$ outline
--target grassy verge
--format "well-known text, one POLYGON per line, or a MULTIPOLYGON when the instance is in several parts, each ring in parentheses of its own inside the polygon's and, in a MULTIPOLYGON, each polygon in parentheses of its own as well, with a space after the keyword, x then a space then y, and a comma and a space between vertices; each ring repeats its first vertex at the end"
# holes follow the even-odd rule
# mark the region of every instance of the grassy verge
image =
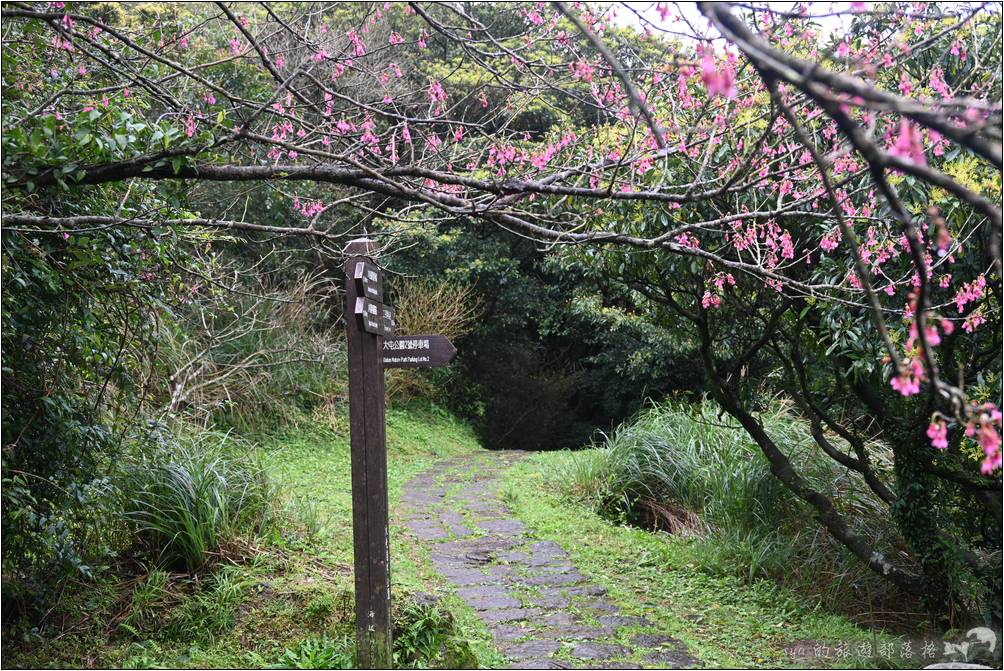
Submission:
MULTIPOLYGON (((312 421, 290 432, 260 439, 266 469, 281 489, 291 524, 275 536, 233 547, 214 566, 195 577, 151 567, 123 566, 119 577, 94 584, 68 585, 62 602, 49 619, 49 625, 20 641, 4 641, 6 667, 259 667, 334 668, 352 666, 353 607, 350 460, 347 430, 336 430, 312 421)), ((445 641, 455 657, 438 660, 443 664, 464 666, 491 661, 493 652, 483 644, 486 635, 462 608, 454 612, 449 597, 435 609, 416 605, 415 594, 434 591, 434 579, 422 550, 404 542, 396 526, 391 533, 396 622, 403 624, 398 653, 402 667, 430 654, 445 641)), ((392 508, 406 481, 438 459, 480 449, 473 434, 453 417, 435 409, 391 409, 387 417, 389 485, 392 508)))
POLYGON ((566 472, 570 452, 541 453, 520 463, 507 473, 503 491, 508 505, 523 521, 536 529, 539 537, 559 542, 582 572, 609 590, 609 597, 627 614, 644 616, 686 643, 692 653, 711 667, 736 667, 826 665, 821 659, 811 662, 792 660, 785 648, 807 641, 808 648, 821 641, 844 643, 851 652, 848 657, 830 659, 828 664, 844 666, 883 664, 856 650, 877 649, 889 637, 858 628, 844 618, 806 607, 795 594, 765 580, 746 581, 738 576, 714 574, 702 570, 700 556, 707 551, 698 538, 685 538, 616 524, 560 494, 556 478, 566 472))

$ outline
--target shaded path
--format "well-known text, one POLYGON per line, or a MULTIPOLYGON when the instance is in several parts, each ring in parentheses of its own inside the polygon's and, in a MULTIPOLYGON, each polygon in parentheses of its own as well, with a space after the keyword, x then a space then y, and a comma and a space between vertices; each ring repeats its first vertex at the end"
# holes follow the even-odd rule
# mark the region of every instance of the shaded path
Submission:
POLYGON ((645 618, 624 615, 605 597, 606 589, 587 580, 571 562, 566 552, 555 542, 535 539, 530 531, 506 509, 498 494, 502 472, 526 454, 514 452, 481 452, 445 460, 406 483, 395 515, 416 539, 427 544, 435 568, 489 628, 501 653, 507 656, 515 668, 573 668, 595 666, 606 668, 681 668, 699 665, 680 642, 659 632, 645 618))

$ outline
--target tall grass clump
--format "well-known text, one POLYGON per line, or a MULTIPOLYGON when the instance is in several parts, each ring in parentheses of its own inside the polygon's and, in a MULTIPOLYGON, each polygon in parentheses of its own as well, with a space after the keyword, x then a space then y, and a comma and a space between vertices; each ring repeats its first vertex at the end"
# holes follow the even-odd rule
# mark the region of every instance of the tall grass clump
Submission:
POLYGON ((268 476, 256 451, 248 446, 218 433, 207 432, 191 438, 184 437, 144 452, 125 466, 121 487, 124 516, 134 525, 143 546, 157 564, 195 572, 244 540, 250 540, 268 533, 278 522, 278 492, 268 476))
MULTIPOLYGON (((622 426, 590 450, 574 453, 558 463, 555 479, 568 495, 583 501, 610 519, 698 539, 691 547, 705 569, 739 574, 750 580, 766 577, 809 585, 818 595, 832 598, 885 591, 885 586, 820 528, 812 509, 791 493, 771 474, 768 462, 746 431, 710 400, 694 405, 656 404, 622 426)), ((884 504, 856 477, 820 451, 813 440, 808 425, 781 402, 776 402, 759 417, 768 433, 785 450, 793 465, 813 486, 830 495, 855 528, 886 548, 898 544, 884 504)), ((876 468, 888 468, 887 449, 878 444, 870 446, 876 468)))

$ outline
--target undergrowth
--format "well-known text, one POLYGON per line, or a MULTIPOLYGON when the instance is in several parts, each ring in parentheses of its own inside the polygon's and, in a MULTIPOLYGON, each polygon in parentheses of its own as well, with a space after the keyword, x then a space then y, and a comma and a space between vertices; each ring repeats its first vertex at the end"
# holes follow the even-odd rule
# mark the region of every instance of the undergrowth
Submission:
MULTIPOLYGON (((808 506, 794 496, 771 474, 769 464, 745 431, 710 402, 689 406, 655 405, 588 450, 567 453, 553 462, 551 480, 568 496, 585 503, 608 519, 649 529, 657 529, 691 539, 692 558, 706 571, 742 576, 747 582, 767 578, 793 586, 809 600, 850 613, 869 612, 886 619, 908 607, 905 600, 820 528, 808 506)), ((856 530, 882 547, 896 547, 897 537, 880 500, 861 482, 817 449, 806 424, 778 403, 760 417, 768 433, 785 449, 795 468, 816 488, 831 495, 856 530)), ((877 468, 887 467, 886 449, 878 444, 869 446, 877 468)))

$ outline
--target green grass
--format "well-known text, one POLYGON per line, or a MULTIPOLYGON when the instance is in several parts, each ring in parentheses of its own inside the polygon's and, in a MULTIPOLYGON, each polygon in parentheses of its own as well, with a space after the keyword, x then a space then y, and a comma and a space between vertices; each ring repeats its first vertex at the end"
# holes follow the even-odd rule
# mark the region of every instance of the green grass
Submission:
MULTIPOLYGON (((301 420, 295 430, 258 440, 263 468, 285 496, 287 529, 222 560, 196 578, 152 566, 130 579, 110 579, 98 584, 71 586, 57 614, 63 624, 42 630, 13 646, 5 642, 5 664, 13 667, 94 666, 142 668, 163 667, 267 667, 326 668, 352 664, 353 609, 350 459, 346 417, 339 417, 339 431, 317 421, 301 420)), ((403 541, 400 528, 391 527, 395 621, 405 628, 399 655, 411 659, 443 643, 454 664, 490 664, 496 654, 487 643, 487 633, 455 597, 447 596, 431 611, 415 611, 411 594, 438 590, 424 549, 403 541)), ((441 409, 389 408, 387 415, 389 493, 392 508, 407 480, 439 459, 481 449, 471 430, 441 409)))
MULTIPOLYGON (((789 666, 785 646, 800 640, 862 642, 885 640, 884 635, 858 628, 845 619, 807 606, 797 595, 767 580, 746 581, 740 576, 714 573, 701 569, 701 539, 653 532, 609 521, 588 504, 571 502, 562 491, 567 481, 569 453, 555 452, 537 454, 508 471, 502 491, 510 508, 542 538, 557 541, 583 573, 608 589, 610 599, 619 605, 625 614, 645 616, 665 631, 686 643, 692 654, 711 667, 789 666)), ((846 659, 832 663, 848 664, 846 659)))
MULTIPOLYGON (((857 615, 878 602, 904 611, 904 599, 820 528, 811 509, 788 490, 770 473, 770 466, 748 434, 712 402, 689 405, 655 405, 615 431, 596 448, 555 459, 556 480, 570 497, 585 503, 608 518, 702 538, 700 565, 718 572, 737 574, 751 581, 766 577, 783 583, 824 605, 857 615)), ((805 422, 777 403, 760 415, 766 430, 786 452, 797 471, 818 490, 828 494, 857 533, 875 541, 879 548, 892 555, 897 535, 884 503, 856 476, 820 451, 805 422)), ((868 447, 877 468, 888 468, 886 447, 876 443, 868 447)))
MULTIPOLYGON (((171 572, 163 566, 131 567, 133 577, 71 588, 52 621, 60 623, 15 646, 5 645, 5 662, 9 667, 92 666, 141 668, 166 667, 338 668, 353 665, 353 610, 350 460, 347 432, 312 421, 301 421, 295 430, 258 440, 262 466, 285 496, 285 525, 276 536, 247 542, 238 553, 219 560, 196 578, 171 572)), ((784 647, 797 641, 877 641, 883 638, 815 607, 774 582, 707 570, 707 545, 700 536, 653 533, 613 522, 597 513, 593 505, 573 501, 565 491, 596 482, 591 453, 543 453, 522 461, 505 475, 504 495, 515 514, 541 537, 558 541, 584 573, 603 586, 625 614, 642 615, 681 640, 708 666, 787 665, 784 647)), ((488 630, 433 571, 424 545, 410 542, 399 527, 391 525, 391 551, 398 661, 411 665, 498 667, 506 662, 493 647, 488 630), (435 606, 420 605, 419 593, 437 596, 435 606)), ((392 511, 406 481, 440 459, 481 450, 471 430, 448 414, 433 408, 391 408, 387 414, 390 504, 392 511)))
POLYGON ((213 432, 204 432, 192 439, 158 447, 128 465, 120 488, 126 505, 125 513, 145 542, 153 559, 158 565, 173 566, 195 572, 220 555, 221 545, 232 542, 241 535, 260 537, 280 523, 273 509, 276 493, 254 447, 213 432))

